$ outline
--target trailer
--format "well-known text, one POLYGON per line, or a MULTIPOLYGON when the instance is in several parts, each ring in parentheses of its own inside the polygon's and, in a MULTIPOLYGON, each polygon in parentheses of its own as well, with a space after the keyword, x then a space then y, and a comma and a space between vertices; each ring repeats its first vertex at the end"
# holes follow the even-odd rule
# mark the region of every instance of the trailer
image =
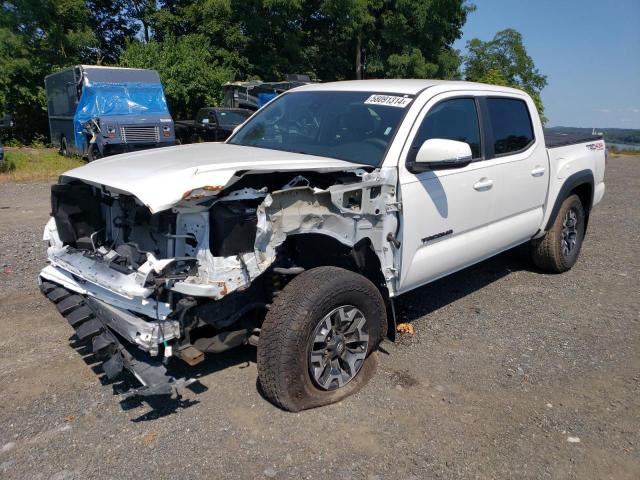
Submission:
POLYGON ((45 78, 45 89, 47 97, 51 142, 64 155, 76 154, 91 160, 114 154, 175 144, 174 124, 169 111, 159 75, 155 70, 78 65, 49 75, 45 78))

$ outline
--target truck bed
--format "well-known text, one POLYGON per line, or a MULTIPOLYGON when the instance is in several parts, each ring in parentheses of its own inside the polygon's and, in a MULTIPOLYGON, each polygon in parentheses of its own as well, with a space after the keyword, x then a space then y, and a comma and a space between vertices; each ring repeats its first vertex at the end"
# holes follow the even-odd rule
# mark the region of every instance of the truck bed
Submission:
POLYGON ((594 141, 601 140, 601 136, 582 134, 575 134, 561 133, 545 130, 544 133, 545 143, 548 148, 553 148, 594 141))

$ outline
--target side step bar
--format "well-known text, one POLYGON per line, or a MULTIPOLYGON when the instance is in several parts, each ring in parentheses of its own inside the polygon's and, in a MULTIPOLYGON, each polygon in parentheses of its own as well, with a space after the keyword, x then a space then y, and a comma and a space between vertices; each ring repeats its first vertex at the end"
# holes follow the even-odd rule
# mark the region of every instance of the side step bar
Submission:
POLYGON ((168 373, 166 367, 161 361, 152 359, 149 354, 132 345, 120 341, 117 335, 109 328, 111 317, 103 318, 108 310, 112 316, 114 310, 99 300, 74 293, 53 282, 40 278, 40 290, 56 307, 74 329, 78 340, 86 342, 87 346, 102 363, 103 371, 110 380, 117 380, 125 370, 130 371, 143 386, 137 388, 133 388, 122 395, 127 398, 139 396, 171 395, 178 393, 178 389, 193 383, 194 379, 177 379, 168 373))

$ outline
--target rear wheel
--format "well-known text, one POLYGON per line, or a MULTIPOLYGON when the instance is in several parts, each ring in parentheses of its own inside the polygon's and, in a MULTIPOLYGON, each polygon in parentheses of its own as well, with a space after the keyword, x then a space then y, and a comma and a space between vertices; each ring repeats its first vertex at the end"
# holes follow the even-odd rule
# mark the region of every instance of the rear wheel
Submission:
POLYGON ((532 241, 532 255, 535 265, 543 270, 556 273, 565 272, 572 268, 578 259, 585 233, 585 212, 579 197, 575 195, 571 195, 563 202, 551 228, 542 238, 532 241))
POLYGON ((262 326, 258 348, 258 370, 260 385, 265 396, 276 405, 286 410, 297 411, 329 404, 340 400, 358 391, 367 381, 375 370, 375 358, 371 355, 386 333, 386 309, 380 292, 368 279, 356 273, 336 267, 320 267, 302 273, 289 283, 275 300, 262 326))
POLYGON ((69 153, 67 141, 65 137, 62 137, 60 143, 60 147, 59 152, 62 156, 67 157, 69 156, 69 153))

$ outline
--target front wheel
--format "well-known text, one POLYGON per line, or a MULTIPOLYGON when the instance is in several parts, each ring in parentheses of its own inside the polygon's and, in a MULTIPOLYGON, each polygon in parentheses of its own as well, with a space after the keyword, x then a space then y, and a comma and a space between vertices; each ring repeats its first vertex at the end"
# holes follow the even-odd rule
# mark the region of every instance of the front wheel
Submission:
POLYGON ((570 270, 576 262, 579 255, 584 237, 586 225, 584 208, 579 197, 575 194, 565 198, 551 227, 544 237, 532 241, 532 255, 535 265, 542 270, 555 273, 561 273, 570 270))
POLYGON ((98 146, 98 145, 94 143, 95 144, 90 144, 88 151, 87 158, 88 156, 88 161, 91 162, 98 159, 103 158, 103 155, 98 146))
POLYGON ((65 156, 63 157, 68 157, 70 156, 67 142, 66 137, 62 137, 60 143, 60 147, 59 151, 60 155, 65 156))
POLYGON ((336 402, 356 392, 365 384, 375 369, 375 358, 371 355, 385 335, 387 326, 386 309, 380 292, 368 279, 356 273, 336 267, 320 267, 302 273, 292 280, 276 298, 266 317, 261 330, 257 357, 259 380, 264 395, 272 402, 285 410, 298 411, 336 402))

